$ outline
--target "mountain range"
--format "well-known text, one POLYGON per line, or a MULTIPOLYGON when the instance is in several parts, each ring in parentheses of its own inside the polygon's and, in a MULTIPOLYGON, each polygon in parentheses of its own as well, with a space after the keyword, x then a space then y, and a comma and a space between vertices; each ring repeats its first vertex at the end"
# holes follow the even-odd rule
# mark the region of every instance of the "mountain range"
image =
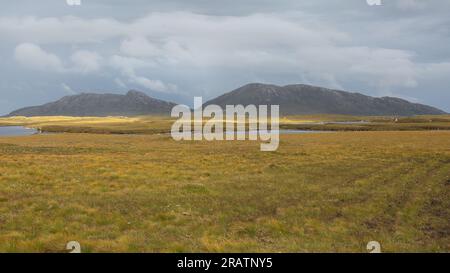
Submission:
MULTIPOLYGON (((400 116, 446 114, 444 111, 430 106, 410 102, 403 99, 392 97, 383 97, 379 98, 368 96, 358 93, 354 93, 301 84, 281 86, 257 83, 251 83, 204 103, 205 106, 215 104, 220 106, 241 104, 246 105, 252 104, 257 105, 280 105, 280 114, 285 115, 314 114, 376 115, 391 115, 400 116)), ((64 97, 57 101, 38 106, 26 107, 12 112, 7 116, 112 116, 157 115, 169 115, 174 103, 156 99, 138 91, 132 90, 125 95, 84 93, 76 95, 64 97)))
POLYGON ((125 95, 115 94, 104 94, 84 93, 70 96, 66 96, 57 101, 38 106, 27 107, 13 111, 7 116, 124 116, 147 115, 155 115, 160 114, 167 115, 176 104, 150 97, 144 93, 130 89, 125 95))
POLYGON ((280 113, 284 115, 313 114, 334 114, 357 115, 393 115, 404 116, 434 114, 446 114, 442 110, 426 105, 410 102, 399 98, 391 97, 383 97, 379 98, 368 96, 358 93, 354 93, 301 84, 281 86, 257 83, 252 83, 220 96, 204 104, 215 104, 220 106, 241 104, 246 105, 252 104, 259 105, 280 105, 280 113))

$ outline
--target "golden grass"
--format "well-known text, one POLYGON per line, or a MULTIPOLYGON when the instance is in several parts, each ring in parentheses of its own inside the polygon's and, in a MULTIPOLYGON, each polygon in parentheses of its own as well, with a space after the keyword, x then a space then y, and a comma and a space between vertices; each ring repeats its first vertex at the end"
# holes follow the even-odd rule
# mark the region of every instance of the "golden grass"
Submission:
MULTIPOLYGON (((75 117, 54 116, 50 117, 18 117, 0 118, 0 126, 10 126, 14 125, 38 128, 45 132, 89 133, 106 134, 146 134, 169 133, 172 125, 175 119, 165 116, 147 116, 125 117, 75 117)), ((311 130, 324 131, 410 131, 433 130, 450 130, 450 115, 402 117, 397 118, 393 117, 359 116, 337 115, 305 115, 301 116, 285 116, 280 118, 280 128, 285 129, 311 130), (348 124, 333 124, 333 122, 344 122, 347 121, 365 121, 368 123, 348 124)))
POLYGON ((225 251, 238 252, 365 252, 366 243, 373 240, 381 242, 383 251, 426 251, 450 251, 450 131, 422 132, 344 132, 282 136, 279 150, 275 152, 259 152, 259 142, 235 141, 211 142, 176 142, 166 135, 126 135, 58 134, 0 138, 0 252, 55 252, 64 251, 66 243, 73 240, 80 241, 83 252, 221 252, 225 251))
POLYGON ((99 133, 132 134, 152 134, 157 133, 170 132, 170 128, 173 121, 170 117, 152 116, 120 117, 76 117, 54 116, 48 117, 18 117, 0 118, 0 126, 24 126, 32 128, 40 129, 44 132, 63 132, 86 133, 99 133))

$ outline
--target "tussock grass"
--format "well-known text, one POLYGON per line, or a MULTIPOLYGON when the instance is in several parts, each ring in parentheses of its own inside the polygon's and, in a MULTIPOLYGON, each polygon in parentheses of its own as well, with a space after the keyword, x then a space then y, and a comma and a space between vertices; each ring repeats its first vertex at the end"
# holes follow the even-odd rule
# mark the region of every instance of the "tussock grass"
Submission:
MULTIPOLYGON (((175 119, 169 117, 151 116, 123 117, 62 117, 20 117, 0 118, 0 126, 11 126, 15 125, 35 128, 39 129, 43 132, 87 133, 106 134, 156 134, 169 133, 172 125, 175 119)), ((287 129, 329 131, 413 131, 436 130, 450 130, 450 115, 421 116, 407 117, 391 117, 332 115, 305 115, 301 116, 285 116, 280 118, 280 129, 287 129), (336 124, 336 122, 358 122, 363 120, 363 123, 345 124, 336 124)))
POLYGON ((268 153, 259 152, 259 142, 235 141, 211 142, 177 142, 165 135, 129 135, 55 134, 0 138, 0 252, 63 252, 68 241, 80 241, 83 252, 221 252, 225 251, 238 252, 365 252, 366 243, 373 240, 381 242, 383 251, 425 252, 450 251, 450 131, 417 132, 341 132, 326 134, 282 135, 279 151, 268 153))

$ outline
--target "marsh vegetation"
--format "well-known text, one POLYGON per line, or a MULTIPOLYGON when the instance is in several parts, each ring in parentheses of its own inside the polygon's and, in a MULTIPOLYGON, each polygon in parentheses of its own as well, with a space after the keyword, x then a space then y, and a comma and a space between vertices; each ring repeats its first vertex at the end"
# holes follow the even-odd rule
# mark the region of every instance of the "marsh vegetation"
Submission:
MULTIPOLYGON (((176 142, 167 134, 117 134, 67 133, 0 138, 0 252, 63 252, 68 241, 80 241, 83 252, 225 252, 348 252, 365 252, 367 242, 375 240, 380 242, 384 251, 450 251, 450 131, 357 131, 320 134, 282 135, 278 151, 266 153, 259 151, 259 143, 244 141, 186 141, 176 142)), ((79 119, 62 117, 51 119, 17 119, 14 124, 41 127, 58 126, 135 132, 143 124, 157 131, 165 129, 170 120, 151 118, 79 119)), ((317 122, 311 118, 302 117, 305 122, 317 122)))

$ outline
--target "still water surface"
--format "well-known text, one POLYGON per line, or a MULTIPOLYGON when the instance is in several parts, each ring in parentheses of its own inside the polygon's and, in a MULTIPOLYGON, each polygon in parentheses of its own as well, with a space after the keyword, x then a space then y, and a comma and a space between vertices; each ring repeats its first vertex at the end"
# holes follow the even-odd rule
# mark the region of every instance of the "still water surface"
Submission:
POLYGON ((0 136, 22 136, 35 134, 38 131, 35 129, 31 128, 27 128, 20 126, 0 126, 0 136))

